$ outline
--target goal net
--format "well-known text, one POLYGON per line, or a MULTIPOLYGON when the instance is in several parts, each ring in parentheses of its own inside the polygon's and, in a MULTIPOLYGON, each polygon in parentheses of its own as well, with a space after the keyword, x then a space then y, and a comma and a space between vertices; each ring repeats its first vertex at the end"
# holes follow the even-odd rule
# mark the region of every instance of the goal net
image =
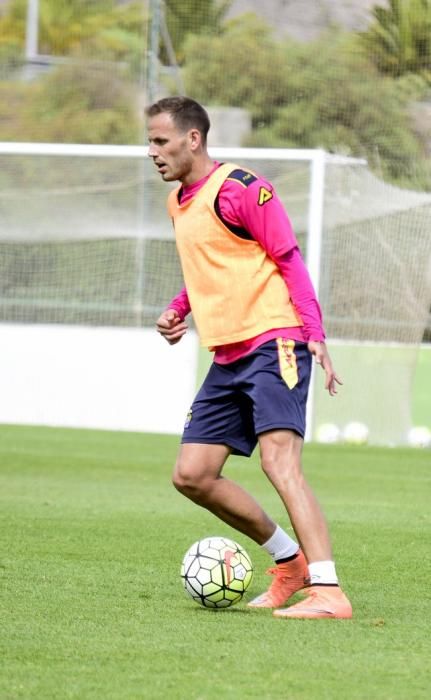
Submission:
MULTIPOLYGON (((315 430, 328 422, 343 432, 354 421, 368 427, 370 443, 396 445, 406 443, 412 423, 413 386, 419 346, 424 336, 431 299, 431 195, 402 189, 386 184, 372 174, 366 165, 326 165, 325 194, 319 292, 335 366, 345 384, 335 400, 328 397, 321 387, 322 378, 316 377, 313 424, 315 430)), ((360 431, 350 437, 361 440, 360 431)))
MULTIPOLYGON (((212 148, 213 158, 239 163, 263 174, 273 183, 290 216, 320 298, 333 361, 345 385, 335 400, 325 396, 321 371, 315 372, 309 410, 309 438, 315 438, 322 424, 335 424, 340 430, 353 420, 367 424, 370 442, 377 444, 403 444, 411 424, 411 390, 418 348, 425 329, 431 297, 431 250, 430 239, 431 195, 390 186, 371 173, 364 160, 339 157, 313 150, 212 148)), ((168 191, 146 156, 145 146, 87 146, 4 143, 0 145, 0 321, 10 323, 42 323, 129 327, 152 326, 160 311, 183 285, 172 230, 165 206, 168 191)))

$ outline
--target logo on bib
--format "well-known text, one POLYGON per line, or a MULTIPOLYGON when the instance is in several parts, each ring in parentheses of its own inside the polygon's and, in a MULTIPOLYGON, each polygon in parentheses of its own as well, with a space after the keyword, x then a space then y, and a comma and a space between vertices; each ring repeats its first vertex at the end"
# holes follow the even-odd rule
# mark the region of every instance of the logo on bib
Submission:
POLYGON ((263 206, 266 202, 270 201, 273 197, 273 193, 265 187, 261 186, 259 190, 259 194, 258 203, 259 206, 263 206))

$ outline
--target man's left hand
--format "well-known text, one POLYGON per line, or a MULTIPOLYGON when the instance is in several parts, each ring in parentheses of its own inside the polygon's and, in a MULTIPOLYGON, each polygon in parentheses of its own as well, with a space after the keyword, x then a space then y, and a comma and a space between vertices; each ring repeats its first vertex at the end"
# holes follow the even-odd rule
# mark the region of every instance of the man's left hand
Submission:
POLYGON ((325 343, 316 341, 310 341, 308 344, 308 349, 315 358, 316 364, 320 364, 325 372, 325 389, 327 389, 330 395, 333 396, 337 394, 337 384, 342 385, 342 381, 334 371, 329 353, 325 343))

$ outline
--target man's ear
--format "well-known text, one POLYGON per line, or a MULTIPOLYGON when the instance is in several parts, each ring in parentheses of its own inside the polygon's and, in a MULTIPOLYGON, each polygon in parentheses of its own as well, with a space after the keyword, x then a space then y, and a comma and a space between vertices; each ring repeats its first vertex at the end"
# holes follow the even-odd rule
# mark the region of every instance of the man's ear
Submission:
POLYGON ((191 129, 188 133, 188 135, 190 147, 193 151, 196 151, 202 144, 202 137, 200 131, 197 129, 191 129))

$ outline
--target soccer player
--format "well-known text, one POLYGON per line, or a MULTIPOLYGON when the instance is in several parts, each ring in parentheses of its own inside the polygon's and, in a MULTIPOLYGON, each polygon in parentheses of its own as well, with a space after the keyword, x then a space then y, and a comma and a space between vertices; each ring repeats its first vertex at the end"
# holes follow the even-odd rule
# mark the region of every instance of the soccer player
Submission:
POLYGON ((185 96, 160 99, 147 108, 149 155, 164 182, 180 182, 168 197, 168 212, 173 221, 185 286, 160 315, 156 329, 171 344, 177 343, 187 331, 186 317, 191 310, 201 343, 214 352, 213 362, 188 414, 172 481, 180 492, 262 546, 275 561, 268 572, 273 577, 268 590, 249 603, 250 608, 274 608, 273 615, 282 618, 351 618, 351 604, 339 586, 326 521, 302 470, 301 457, 305 427, 305 411, 313 356, 325 373, 325 386, 332 397, 341 381, 335 372, 326 346, 320 308, 287 215, 271 183, 256 174, 235 164, 213 162, 207 151, 208 115, 200 104, 185 96), (291 538, 240 485, 222 476, 223 467, 230 454, 249 456, 258 443, 262 469, 282 499, 298 542, 291 538), (303 601, 283 608, 292 595, 305 588, 303 601))

